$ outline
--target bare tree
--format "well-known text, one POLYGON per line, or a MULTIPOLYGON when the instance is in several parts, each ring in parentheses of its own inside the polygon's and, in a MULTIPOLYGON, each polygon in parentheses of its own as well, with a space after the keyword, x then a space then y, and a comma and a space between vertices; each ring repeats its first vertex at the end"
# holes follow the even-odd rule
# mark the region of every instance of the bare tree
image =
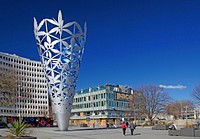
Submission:
POLYGON ((27 100, 32 100, 32 96, 31 94, 32 88, 28 88, 24 86, 23 87, 23 82, 20 76, 18 75, 17 74, 16 70, 12 68, 0 68, 1 69, 0 72, 0 106, 12 106, 16 105, 17 102, 23 103, 27 100), (28 89, 28 93, 27 91, 28 89), (19 93, 20 91, 20 95, 19 93), (2 70, 3 69, 5 70, 2 70))
POLYGON ((16 76, 14 70, 10 70, 6 69, 6 71, 0 71, 0 102, 1 100, 0 106, 10 106, 14 104, 15 104, 17 97, 17 93, 16 95, 17 90, 17 86, 19 81, 18 81, 16 76))
POLYGON ((198 104, 200 104, 200 84, 198 85, 194 88, 194 89, 192 93, 193 97, 194 97, 198 104))
POLYGON ((166 113, 173 116, 175 120, 176 119, 179 119, 181 115, 181 110, 182 112, 181 107, 181 103, 180 103, 176 101, 175 101, 173 102, 172 102, 165 107, 166 113))
POLYGON ((194 108, 194 106, 191 100, 176 100, 172 102, 165 107, 167 114, 172 115, 173 115, 174 119, 178 119, 186 117, 186 108, 188 112, 192 111, 194 108))
POLYGON ((131 117, 133 117, 135 120, 142 117, 143 115, 144 117, 144 108, 145 106, 143 102, 144 102, 144 97, 141 92, 134 90, 133 94, 131 94, 131 99, 129 101, 129 105, 132 110, 131 117))
POLYGON ((153 124, 153 121, 159 113, 163 112, 165 107, 168 103, 170 101, 170 97, 169 97, 168 93, 167 93, 162 90, 164 89, 157 86, 151 85, 144 85, 137 89, 141 94, 143 97, 142 101, 140 101, 140 105, 142 105, 143 106, 139 109, 143 109, 142 112, 146 115, 149 120, 150 124, 153 124))

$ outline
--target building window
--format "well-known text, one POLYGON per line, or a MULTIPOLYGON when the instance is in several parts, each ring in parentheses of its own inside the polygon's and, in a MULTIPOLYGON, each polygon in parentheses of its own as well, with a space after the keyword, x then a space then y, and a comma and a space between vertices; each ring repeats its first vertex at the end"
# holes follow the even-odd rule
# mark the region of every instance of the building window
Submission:
POLYGON ((119 107, 119 102, 115 103, 117 104, 117 107, 119 107))
POLYGON ((102 100, 101 102, 101 106, 104 106, 104 102, 102 100))

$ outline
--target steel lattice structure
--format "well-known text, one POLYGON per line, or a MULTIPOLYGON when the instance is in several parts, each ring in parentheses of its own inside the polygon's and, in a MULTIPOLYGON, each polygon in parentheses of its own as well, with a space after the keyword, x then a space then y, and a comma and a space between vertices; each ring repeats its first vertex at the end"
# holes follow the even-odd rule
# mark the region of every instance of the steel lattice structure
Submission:
POLYGON ((86 23, 83 31, 80 25, 76 22, 71 22, 64 24, 61 11, 59 11, 58 16, 58 20, 52 19, 43 19, 39 24, 34 17, 34 32, 38 47, 40 58, 41 56, 41 61, 44 67, 45 74, 47 78, 48 82, 48 87, 51 98, 52 103, 57 120, 58 124, 60 130, 67 130, 68 128, 69 121, 72 105, 72 103, 75 91, 79 68, 80 68, 81 60, 84 49, 84 45, 86 40, 86 23))

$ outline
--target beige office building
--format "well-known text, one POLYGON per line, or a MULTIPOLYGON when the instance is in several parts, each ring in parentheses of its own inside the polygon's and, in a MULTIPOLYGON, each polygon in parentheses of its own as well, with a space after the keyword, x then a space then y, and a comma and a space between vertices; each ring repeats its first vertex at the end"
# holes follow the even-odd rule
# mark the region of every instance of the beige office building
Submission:
MULTIPOLYGON (((41 62, 35 61, 14 55, 0 52, 0 73, 5 75, 8 71, 13 70, 16 76, 20 81, 20 82, 17 86, 16 90, 12 92, 18 94, 15 96, 17 96, 15 104, 14 104, 10 106, 0 106, 0 115, 3 116, 11 116, 32 117, 40 117, 44 116, 48 117, 49 115, 48 94, 48 90, 45 75, 44 75, 42 67, 41 62)), ((4 97, 0 96, 0 100, 3 101, 4 97)))

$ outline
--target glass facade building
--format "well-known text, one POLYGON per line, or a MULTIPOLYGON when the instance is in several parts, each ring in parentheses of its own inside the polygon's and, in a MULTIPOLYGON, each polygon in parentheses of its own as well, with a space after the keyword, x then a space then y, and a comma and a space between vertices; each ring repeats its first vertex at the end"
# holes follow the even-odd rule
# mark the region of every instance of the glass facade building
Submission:
POLYGON ((133 91, 130 87, 117 85, 105 84, 107 85, 102 85, 97 87, 84 89, 84 90, 77 91, 77 92, 74 97, 72 113, 71 118, 71 124, 81 124, 83 123, 91 125, 91 124, 96 123, 94 124, 105 125, 106 123, 115 124, 120 124, 121 121, 124 120, 128 119, 133 118, 133 108, 131 102, 133 99, 133 91))

